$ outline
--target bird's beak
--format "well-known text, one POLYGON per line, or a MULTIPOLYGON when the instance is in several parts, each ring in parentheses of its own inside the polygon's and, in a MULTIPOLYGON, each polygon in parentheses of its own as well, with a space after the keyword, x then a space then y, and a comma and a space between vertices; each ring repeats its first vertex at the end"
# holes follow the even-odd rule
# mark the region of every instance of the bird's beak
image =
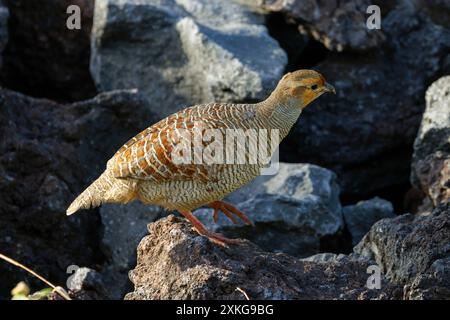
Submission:
POLYGON ((333 86, 327 82, 326 81, 324 88, 325 88, 325 92, 331 92, 335 94, 336 94, 336 90, 335 90, 334 86, 333 86))

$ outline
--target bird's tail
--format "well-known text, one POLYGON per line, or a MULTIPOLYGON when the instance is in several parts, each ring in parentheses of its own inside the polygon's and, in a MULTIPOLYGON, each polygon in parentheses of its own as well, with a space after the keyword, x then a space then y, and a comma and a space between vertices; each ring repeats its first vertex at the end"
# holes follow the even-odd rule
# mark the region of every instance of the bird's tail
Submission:
POLYGON ((106 192, 108 192, 112 185, 112 178, 110 174, 107 170, 96 180, 87 188, 73 201, 69 207, 66 212, 67 215, 71 215, 81 209, 85 209, 94 208, 99 206, 105 202, 105 196, 106 192))

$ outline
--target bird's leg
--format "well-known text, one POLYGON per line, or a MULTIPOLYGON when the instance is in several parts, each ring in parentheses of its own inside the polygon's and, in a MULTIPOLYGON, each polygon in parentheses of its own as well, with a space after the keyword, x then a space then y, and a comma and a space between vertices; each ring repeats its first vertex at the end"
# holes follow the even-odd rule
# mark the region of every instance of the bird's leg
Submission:
POLYGON ((223 212, 232 222, 236 224, 237 222, 234 216, 233 215, 237 216, 241 219, 247 224, 249 225, 253 225, 253 222, 241 211, 232 205, 223 201, 215 201, 208 204, 206 205, 209 207, 214 209, 213 218, 215 223, 216 222, 217 224, 218 215, 219 211, 223 212))
POLYGON ((227 238, 220 234, 212 232, 206 229, 206 227, 189 211, 179 211, 184 217, 190 221, 194 228, 197 232, 199 234, 206 237, 215 243, 223 246, 227 246, 229 244, 240 244, 242 241, 238 239, 231 239, 227 238))

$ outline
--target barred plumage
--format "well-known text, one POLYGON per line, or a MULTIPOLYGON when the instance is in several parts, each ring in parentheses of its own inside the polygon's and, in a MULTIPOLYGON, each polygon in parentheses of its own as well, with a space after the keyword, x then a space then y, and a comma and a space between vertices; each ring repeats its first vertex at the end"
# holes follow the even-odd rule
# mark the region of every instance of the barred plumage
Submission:
MULTIPOLYGON (((139 200, 145 203, 160 205, 170 210, 178 210, 193 223, 198 232, 221 244, 236 242, 210 232, 191 214, 191 210, 207 205, 215 209, 214 218, 219 210, 223 211, 231 220, 235 214, 242 218, 245 222, 250 223, 244 214, 232 206, 219 201, 226 195, 245 184, 260 174, 262 163, 204 163, 217 156, 217 152, 205 159, 202 153, 200 161, 196 157, 195 148, 206 148, 209 144, 202 139, 196 146, 195 135, 213 129, 225 136, 231 130, 240 129, 246 133, 261 130, 279 130, 279 140, 284 138, 298 118, 303 108, 322 93, 333 90, 316 71, 301 70, 284 76, 273 93, 263 102, 255 104, 225 104, 215 103, 199 105, 187 108, 172 115, 147 128, 124 144, 108 162, 105 172, 74 201, 67 210, 67 214, 72 214, 78 210, 97 206, 103 203, 126 203, 133 200, 139 200), (175 161, 174 154, 182 146, 195 149, 190 163, 180 163, 175 161), (188 140, 193 135, 194 141, 188 140)), ((250 135, 249 143, 256 138, 250 135)), ((250 158, 252 154, 247 154, 246 161, 250 158)), ((224 148, 224 154, 231 150, 224 148)), ((275 150, 270 147, 269 154, 275 150)))

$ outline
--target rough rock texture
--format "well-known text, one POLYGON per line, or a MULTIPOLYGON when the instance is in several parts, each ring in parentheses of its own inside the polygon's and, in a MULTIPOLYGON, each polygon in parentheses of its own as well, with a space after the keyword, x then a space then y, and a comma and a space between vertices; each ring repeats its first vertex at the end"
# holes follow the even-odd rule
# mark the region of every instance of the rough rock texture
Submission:
POLYGON ((288 137, 280 153, 283 160, 291 162, 299 161, 318 164, 331 169, 338 174, 343 194, 357 196, 372 194, 387 187, 408 184, 410 170, 409 166, 413 142, 417 132, 424 107, 424 93, 429 83, 440 75, 450 72, 450 30, 434 22, 419 5, 415 7, 412 2, 406 1, 393 7, 382 20, 382 30, 388 36, 383 46, 362 54, 350 52, 329 53, 325 61, 316 67, 336 87, 337 95, 323 96, 304 111, 298 124, 288 137))
POLYGON ((83 267, 76 270, 68 279, 66 283, 69 294, 72 299, 83 300, 96 300, 103 299, 108 297, 108 291, 105 286, 102 276, 96 271, 85 267, 83 267))
POLYGON ((3 0, 10 10, 9 29, 9 39, 7 47, 4 53, 4 67, 0 77, 3 85, 32 96, 51 98, 58 101, 72 101, 89 98, 95 95, 96 89, 89 72, 89 59, 90 53, 89 42, 93 12, 94 0, 42 0, 38 1, 20 0, 3 0), (69 30, 66 26, 66 21, 70 15, 65 12, 70 4, 80 6, 81 18, 81 29, 69 30))
POLYGON ((355 256, 354 254, 349 256, 344 254, 324 253, 320 253, 301 259, 301 261, 314 262, 319 263, 323 263, 334 262, 347 259, 350 257, 353 258, 358 258, 356 254, 355 256))
MULTIPOLYGON (((97 210, 68 217, 65 214, 67 206, 104 168, 106 161, 124 141, 154 121, 143 98, 133 92, 121 91, 102 94, 91 100, 65 105, 58 104, 47 100, 31 98, 8 90, 0 89, 0 177, 0 245, 4 253, 22 262, 56 283, 63 283, 67 276, 66 269, 69 265, 91 266, 97 263, 102 263, 104 258, 100 248, 100 228, 101 222, 97 210)), ((8 290, 25 277, 24 273, 1 262, 0 269, 1 295, 8 295, 8 290)))
POLYGON ((244 300, 246 296, 236 288, 244 290, 251 299, 384 299, 402 296, 397 287, 388 283, 382 278, 382 290, 370 290, 365 287, 368 277, 367 268, 372 262, 347 256, 328 263, 303 261, 281 253, 268 253, 246 240, 242 245, 225 248, 213 244, 203 237, 197 235, 188 223, 171 215, 148 226, 150 234, 143 239, 138 248, 138 262, 136 268, 130 272, 130 278, 135 287, 134 291, 126 295, 126 299, 134 300, 147 299, 239 299, 244 300))
POLYGON ((4 49, 7 43, 8 39, 8 24, 7 26, 9 16, 9 12, 8 8, 4 5, 3 0, 0 0, 0 70, 1 70, 3 58, 2 55, 4 49))
POLYGON ((415 216, 407 214, 391 219, 384 219, 376 223, 369 232, 355 248, 355 252, 376 261, 387 278, 402 285, 407 285, 404 295, 408 298, 444 298, 448 299, 450 290, 448 278, 449 267, 448 262, 450 255, 450 203, 439 205, 429 216, 415 216))
POLYGON ((323 241, 329 237, 337 237, 343 229, 343 221, 341 207, 339 200, 339 190, 334 173, 328 170, 310 164, 292 164, 280 163, 279 172, 274 176, 261 176, 243 188, 230 195, 227 199, 246 214, 255 223, 255 227, 248 226, 243 224, 235 225, 222 214, 217 225, 213 222, 211 209, 200 210, 196 212, 209 229, 222 233, 230 237, 240 237, 248 239, 269 251, 287 253, 294 256, 303 257, 319 252, 323 241))
POLYGON ((446 0, 419 0, 420 3, 423 9, 427 14, 433 21, 435 23, 444 26, 442 27, 450 28, 450 3, 446 0))
POLYGON ((365 50, 378 47, 383 41, 385 37, 382 30, 369 30, 366 25, 367 17, 366 8, 373 3, 368 0, 344 1, 332 0, 328 1, 308 0, 267 0, 260 1, 262 6, 272 12, 280 12, 299 23, 299 28, 300 32, 311 36, 316 40, 322 42, 329 50, 341 51, 345 49, 361 50, 365 50))
POLYGON ((244 6, 231 1, 181 0, 96 0, 92 39, 91 72, 99 90, 106 90, 125 88, 139 88, 149 100, 152 109, 162 117, 174 112, 186 105, 216 101, 238 101, 264 98, 275 86, 282 74, 287 61, 286 54, 281 50, 276 41, 269 36, 262 17, 244 6))
POLYGON ((422 190, 429 198, 434 206, 443 202, 449 201, 450 197, 450 76, 446 76, 434 82, 426 92, 426 106, 419 132, 414 143, 414 150, 411 174, 411 181, 417 188, 422 190))
POLYGON ((405 287, 404 292, 404 298, 412 300, 434 300, 441 299, 450 300, 450 258, 447 258, 435 260, 426 272, 417 276, 411 284, 405 287))
POLYGON ((374 198, 366 201, 361 201, 356 204, 343 207, 343 215, 346 226, 352 237, 352 244, 356 245, 370 229, 373 224, 379 220, 385 218, 391 218, 395 216, 392 204, 388 201, 378 198, 374 198))
POLYGON ((136 249, 141 239, 147 234, 147 224, 158 219, 166 213, 162 208, 154 206, 145 205, 139 202, 133 202, 125 205, 110 204, 102 205, 99 209, 103 227, 102 250, 108 258, 108 262, 101 271, 104 281, 109 289, 108 296, 113 299, 122 299, 124 294, 131 288, 131 284, 128 279, 128 271, 136 264, 136 249))

